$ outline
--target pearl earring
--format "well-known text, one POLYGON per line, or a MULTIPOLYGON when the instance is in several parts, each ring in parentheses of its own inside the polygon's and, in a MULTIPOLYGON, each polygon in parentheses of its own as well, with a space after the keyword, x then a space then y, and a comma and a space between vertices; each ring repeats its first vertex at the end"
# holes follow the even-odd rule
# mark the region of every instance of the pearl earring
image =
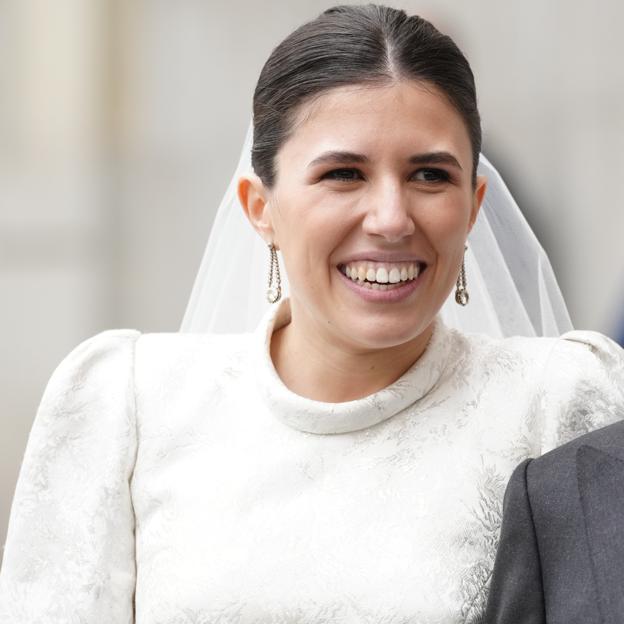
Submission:
POLYGON ((466 306, 469 301, 469 294, 467 290, 466 274, 465 267, 465 252, 467 249, 467 245, 464 248, 464 256, 458 277, 456 285, 455 298, 456 303, 462 306, 466 306))
POLYGON ((277 253, 277 251, 273 243, 268 244, 270 252, 270 260, 269 269, 268 284, 266 296, 269 303, 276 303, 281 297, 281 278, 277 253))

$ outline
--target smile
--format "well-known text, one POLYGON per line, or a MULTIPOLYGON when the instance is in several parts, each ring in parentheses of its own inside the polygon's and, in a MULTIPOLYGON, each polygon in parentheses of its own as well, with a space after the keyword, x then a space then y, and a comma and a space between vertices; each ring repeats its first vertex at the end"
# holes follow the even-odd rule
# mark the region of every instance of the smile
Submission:
POLYGON ((346 264, 338 265, 339 271, 345 276, 360 286, 374 290, 384 290, 393 289, 404 284, 402 283, 414 281, 425 268, 424 263, 416 262, 389 263, 367 262, 354 262, 346 264))

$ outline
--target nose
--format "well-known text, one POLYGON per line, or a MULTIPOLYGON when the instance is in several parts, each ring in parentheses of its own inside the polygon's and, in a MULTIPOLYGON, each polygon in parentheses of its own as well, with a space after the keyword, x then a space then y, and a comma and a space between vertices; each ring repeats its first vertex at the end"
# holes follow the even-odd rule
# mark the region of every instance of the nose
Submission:
POLYGON ((366 233, 375 236, 381 236, 388 242, 397 242, 415 232, 416 227, 410 211, 410 206, 406 192, 399 183, 387 182, 374 192, 370 192, 368 208, 363 223, 363 228, 366 233))

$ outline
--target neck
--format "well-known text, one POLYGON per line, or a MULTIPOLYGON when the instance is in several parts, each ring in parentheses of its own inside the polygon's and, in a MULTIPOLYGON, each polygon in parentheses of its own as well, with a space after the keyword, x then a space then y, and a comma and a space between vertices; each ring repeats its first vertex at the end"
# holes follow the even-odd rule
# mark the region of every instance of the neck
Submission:
POLYGON ((359 349, 342 344, 335 336, 325 336, 321 332, 305 331, 298 319, 293 319, 290 323, 276 330, 272 335, 270 351, 273 362, 278 374, 285 385, 296 394, 318 401, 336 403, 360 399, 384 388, 396 381, 425 351, 433 330, 433 323, 421 334, 409 342, 395 346, 381 349, 359 349))

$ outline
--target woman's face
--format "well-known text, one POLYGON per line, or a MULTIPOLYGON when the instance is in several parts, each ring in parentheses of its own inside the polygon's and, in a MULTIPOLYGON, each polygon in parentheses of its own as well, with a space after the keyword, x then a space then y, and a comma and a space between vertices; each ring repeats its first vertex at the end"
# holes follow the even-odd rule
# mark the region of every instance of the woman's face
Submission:
POLYGON ((332 89, 300 109, 293 133, 278 152, 276 160, 277 179, 272 190, 262 190, 266 202, 256 223, 266 240, 272 240, 281 251, 289 279, 293 324, 355 349, 381 349, 413 341, 426 332, 455 283, 463 257, 465 240, 473 223, 485 191, 485 179, 479 178, 476 190, 472 185, 472 152, 468 134, 461 116, 436 88, 416 81, 403 81, 390 86, 378 87, 349 86, 332 89))

